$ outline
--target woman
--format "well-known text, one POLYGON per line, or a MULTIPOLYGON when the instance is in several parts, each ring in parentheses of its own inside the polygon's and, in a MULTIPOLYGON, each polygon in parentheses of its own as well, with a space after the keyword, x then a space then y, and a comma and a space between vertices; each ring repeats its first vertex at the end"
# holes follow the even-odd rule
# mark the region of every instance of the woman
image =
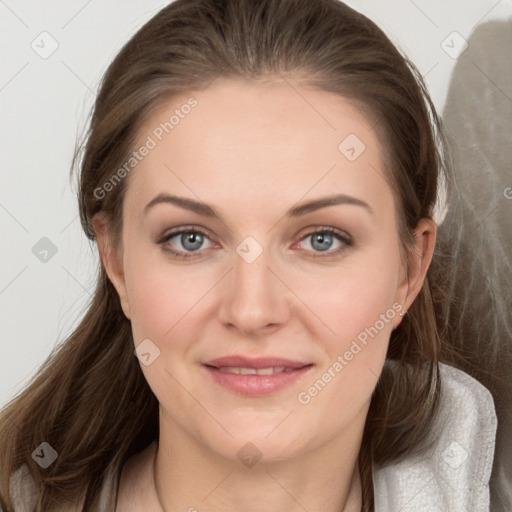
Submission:
POLYGON ((442 278, 427 279, 437 235, 433 215, 440 177, 448 170, 442 128, 419 74, 371 21, 336 0, 177 0, 157 14, 130 40, 108 68, 97 99, 83 153, 77 153, 80 175, 79 205, 86 236, 97 243, 101 261, 95 295, 82 322, 25 391, 2 412, 1 497, 4 510, 199 510, 347 511, 374 510, 478 510, 487 507, 496 423, 491 394, 468 374, 444 364, 458 361, 447 340, 440 338, 442 278))

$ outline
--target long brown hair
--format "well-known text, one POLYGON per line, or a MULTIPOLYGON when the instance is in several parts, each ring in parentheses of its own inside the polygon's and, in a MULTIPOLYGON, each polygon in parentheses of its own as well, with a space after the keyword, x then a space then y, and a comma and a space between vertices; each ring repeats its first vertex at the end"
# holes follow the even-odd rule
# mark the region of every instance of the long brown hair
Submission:
MULTIPOLYGON (((176 0, 145 24, 119 53, 104 75, 83 145, 77 150, 73 165, 79 169, 79 206, 82 226, 89 240, 95 241, 91 218, 100 211, 107 215, 114 244, 119 240, 123 199, 128 179, 122 180, 106 194, 95 193, 128 158, 141 125, 148 115, 174 94, 199 89, 219 77, 241 77, 256 80, 264 76, 299 76, 302 83, 355 100, 372 114, 377 132, 388 141, 387 176, 394 190, 399 218, 399 230, 405 256, 414 243, 413 231, 421 218, 431 218, 437 194, 439 176, 449 170, 442 126, 419 72, 372 21, 336 0, 176 0)), ((46 511, 84 497, 84 511, 94 510, 106 474, 112 467, 118 477, 126 460, 158 437, 158 403, 146 381, 135 356, 130 324, 121 309, 117 293, 100 264, 96 289, 88 310, 78 327, 50 356, 28 387, 3 410, 0 421, 0 500, 5 510, 13 510, 9 492, 9 476, 25 463, 40 492, 37 510, 46 511), (30 454, 44 440, 60 454, 52 465, 42 472, 30 454)), ((439 396, 438 361, 453 360, 448 343, 440 343, 435 297, 442 297, 442 273, 434 274, 438 282, 430 282, 431 272, 401 325, 391 335, 388 358, 372 398, 359 459, 365 510, 371 510, 373 499, 371 468, 392 462, 420 448, 434 419, 439 396)))

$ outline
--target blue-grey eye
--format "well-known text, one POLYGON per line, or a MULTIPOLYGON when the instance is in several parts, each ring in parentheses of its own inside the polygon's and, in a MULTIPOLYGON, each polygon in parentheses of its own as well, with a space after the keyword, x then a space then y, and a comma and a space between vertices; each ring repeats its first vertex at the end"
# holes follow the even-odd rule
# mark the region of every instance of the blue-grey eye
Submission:
POLYGON ((182 246, 185 250, 191 251, 195 251, 201 248, 204 241, 204 238, 202 234, 195 232, 184 232, 179 235, 182 246))
POLYGON ((331 228, 324 228, 311 232, 303 237, 301 240, 302 247, 308 250, 313 257, 320 257, 320 253, 325 253, 324 256, 332 256, 341 252, 352 245, 352 241, 348 234, 346 235, 331 228))
POLYGON ((163 249, 174 257, 179 258, 185 258, 193 256, 197 254, 202 254, 206 249, 210 248, 214 245, 209 236, 198 229, 186 228, 179 228, 163 236, 157 243, 161 245, 163 249))
POLYGON ((332 245, 333 241, 333 236, 327 233, 319 232, 311 235, 311 245, 315 250, 324 251, 330 249, 332 245))

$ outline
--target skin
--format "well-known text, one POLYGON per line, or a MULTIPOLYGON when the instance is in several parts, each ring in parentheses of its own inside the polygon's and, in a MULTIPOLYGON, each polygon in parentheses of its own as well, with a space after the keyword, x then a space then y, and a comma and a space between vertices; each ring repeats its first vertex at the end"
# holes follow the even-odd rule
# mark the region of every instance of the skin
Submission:
MULTIPOLYGON (((277 78, 264 83, 221 78, 204 90, 193 93, 199 104, 138 165, 130 176, 123 208, 122 243, 115 249, 109 241, 106 219, 100 213, 93 219, 101 257, 132 326, 136 346, 148 337, 160 349, 160 356, 142 370, 160 405, 160 436, 158 442, 127 463, 120 483, 118 510, 217 511, 359 511, 361 504, 357 459, 371 395, 383 366, 390 335, 402 318, 396 314, 306 406, 296 398, 321 377, 350 348, 352 341, 398 303, 406 311, 420 290, 433 253, 436 225, 424 218, 416 228, 417 245, 410 255, 408 276, 401 256, 393 192, 385 178, 385 150, 368 117, 352 102, 337 95, 289 83, 277 78), (313 364, 312 369, 297 382, 267 397, 245 397, 219 386, 203 369, 200 363, 231 354, 284 357, 313 364), (187 253, 179 235, 160 245, 157 241, 180 225, 207 231, 202 247, 189 260, 175 259, 163 246, 187 253), (287 210, 299 203, 339 193, 364 201, 370 208, 352 204, 328 206, 295 218, 284 217, 287 210), (206 217, 171 204, 157 204, 144 213, 145 205, 162 192, 208 203, 221 219, 206 217), (334 237, 327 251, 319 250, 312 233, 329 226, 349 235, 350 245, 334 237), (367 147, 352 163, 337 148, 348 134, 355 134, 367 147), (235 250, 247 236, 252 236, 264 251, 253 263, 247 263, 235 250), (236 453, 250 441, 263 456, 253 467, 245 467, 236 453)), ((188 94, 172 98, 140 128, 139 144, 192 95, 188 94)))

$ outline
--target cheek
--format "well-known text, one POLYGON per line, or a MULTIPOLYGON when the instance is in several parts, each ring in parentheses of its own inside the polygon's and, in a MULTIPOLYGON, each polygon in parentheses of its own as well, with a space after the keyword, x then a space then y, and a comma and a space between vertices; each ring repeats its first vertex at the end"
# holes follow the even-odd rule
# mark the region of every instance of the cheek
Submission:
POLYGON ((296 398, 308 420, 321 419, 321 428, 333 435, 343 430, 356 418, 364 418, 384 363, 394 319, 398 313, 393 307, 393 297, 384 281, 379 283, 372 281, 373 286, 365 291, 357 287, 347 287, 342 295, 333 295, 331 305, 323 311, 325 322, 331 325, 336 335, 324 336, 321 341, 325 356, 314 377, 302 386, 296 398))
POLYGON ((193 311, 207 290, 203 285, 204 290, 199 289, 202 281, 197 282, 192 279, 185 279, 176 274, 169 276, 159 274, 154 271, 146 273, 139 269, 140 275, 132 279, 129 294, 132 327, 136 344, 139 339, 150 338, 161 341, 172 336, 175 330, 181 328, 194 317, 193 311))
POLYGON ((164 283, 162 279, 156 279, 156 275, 143 265, 132 268, 128 267, 125 271, 130 309, 132 327, 136 344, 145 338, 157 338, 157 334, 163 332, 171 327, 175 309, 171 307, 172 295, 175 288, 167 286, 163 286, 164 283))
POLYGON ((386 250, 364 255, 355 255, 349 259, 341 262, 339 266, 316 272, 303 272, 295 274, 296 291, 306 305, 316 314, 309 328, 316 324, 317 337, 324 340, 325 347, 331 356, 348 346, 351 341, 359 337, 364 343, 364 333, 370 330, 376 336, 373 327, 378 329, 379 339, 389 337, 398 306, 395 302, 395 296, 399 279, 399 250, 392 247, 386 250))
POLYGON ((162 340, 167 336, 172 336, 172 332, 176 325, 180 326, 194 316, 194 311, 198 306, 201 299, 211 286, 211 272, 206 268, 179 265, 170 261, 160 248, 153 245, 139 243, 132 237, 126 236, 124 267, 132 327, 136 344, 146 338, 162 340))
POLYGON ((135 347, 148 338, 159 348, 158 356, 148 365, 141 364, 141 368, 149 385, 161 403, 167 403, 169 396, 173 397, 173 407, 180 405, 185 408, 190 406, 182 392, 178 382, 185 382, 189 379, 183 363, 187 358, 192 344, 190 339, 196 339, 200 320, 197 316, 201 311, 200 300, 208 291, 210 280, 192 275, 181 267, 163 263, 161 258, 143 258, 133 252, 130 263, 126 269, 126 281, 129 285, 128 294, 130 305, 131 323, 135 347))
POLYGON ((300 292, 309 306, 321 319, 325 327, 317 327, 315 338, 319 340, 325 355, 319 373, 313 381, 305 383, 298 398, 301 404, 311 405, 310 411, 333 410, 344 411, 338 418, 330 418, 332 429, 336 428, 337 423, 353 417, 368 403, 384 364, 390 335, 400 307, 394 300, 399 278, 399 251, 392 248, 375 254, 349 262, 330 274, 310 276, 300 292))

